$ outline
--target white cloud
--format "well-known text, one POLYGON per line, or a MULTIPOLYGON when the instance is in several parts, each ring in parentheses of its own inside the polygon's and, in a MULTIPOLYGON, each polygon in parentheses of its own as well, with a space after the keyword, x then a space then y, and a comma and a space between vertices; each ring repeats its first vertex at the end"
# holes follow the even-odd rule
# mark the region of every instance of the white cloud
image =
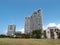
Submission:
POLYGON ((57 26, 56 23, 50 23, 46 26, 49 27, 53 27, 57 26))
POLYGON ((43 30, 46 30, 47 28, 47 26, 43 26, 43 30))
POLYGON ((24 28, 22 28, 16 31, 21 31, 19 32, 24 33, 24 28))
POLYGON ((59 24, 57 26, 60 30, 60 24, 59 24))
POLYGON ((5 35, 7 35, 7 28, 4 32, 5 35))
POLYGON ((49 27, 56 27, 60 29, 60 24, 52 23, 50 23, 45 26, 43 26, 43 28, 44 30, 48 28, 49 27))

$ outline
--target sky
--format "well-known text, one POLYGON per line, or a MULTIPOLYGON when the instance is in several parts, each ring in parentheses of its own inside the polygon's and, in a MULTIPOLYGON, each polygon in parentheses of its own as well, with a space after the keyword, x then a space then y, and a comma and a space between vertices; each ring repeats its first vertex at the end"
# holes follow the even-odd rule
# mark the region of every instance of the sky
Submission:
POLYGON ((33 12, 36 10, 41 8, 42 10, 43 24, 44 28, 47 26, 51 26, 55 25, 60 27, 60 0, 0 0, 0 34, 4 34, 7 30, 8 25, 11 24, 15 24, 16 26, 16 31, 22 31, 23 33, 24 29, 24 21, 26 16, 31 16, 32 15, 32 11, 33 12))

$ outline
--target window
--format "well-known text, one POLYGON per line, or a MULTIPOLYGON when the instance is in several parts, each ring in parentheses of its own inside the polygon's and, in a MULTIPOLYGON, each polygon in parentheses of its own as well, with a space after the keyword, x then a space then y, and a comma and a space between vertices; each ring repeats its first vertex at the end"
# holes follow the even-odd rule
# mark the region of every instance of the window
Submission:
POLYGON ((40 9, 39 8, 38 13, 40 13, 40 9))
POLYGON ((34 12, 33 16, 34 14, 34 18, 35 16, 36 18, 37 12, 34 12))
POLYGON ((10 30, 13 30, 13 25, 10 25, 10 30))
POLYGON ((38 17, 40 17, 40 13, 38 13, 38 17))

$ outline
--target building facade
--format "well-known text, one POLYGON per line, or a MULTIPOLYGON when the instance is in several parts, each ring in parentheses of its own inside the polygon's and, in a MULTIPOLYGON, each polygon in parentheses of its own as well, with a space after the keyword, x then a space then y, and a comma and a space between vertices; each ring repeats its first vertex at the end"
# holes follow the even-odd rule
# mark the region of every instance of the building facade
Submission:
POLYGON ((17 25, 11 24, 9 25, 8 26, 7 35, 9 36, 13 36, 15 34, 16 26, 17 25))
POLYGON ((30 17, 25 17, 25 33, 30 33, 31 30, 30 27, 31 24, 30 17))
POLYGON ((37 30, 42 29, 42 10, 40 9, 35 11, 34 11, 31 17, 31 22, 32 30, 37 30))
POLYGON ((57 27, 48 27, 48 29, 46 31, 46 35, 48 39, 57 39, 58 38, 58 34, 57 34, 59 30, 57 27))
POLYGON ((41 9, 34 11, 32 15, 32 16, 29 17, 25 17, 25 33, 30 32, 29 33, 33 31, 33 30, 37 30, 42 29, 42 9, 41 9), (29 30, 30 30, 31 31, 29 31, 29 30))

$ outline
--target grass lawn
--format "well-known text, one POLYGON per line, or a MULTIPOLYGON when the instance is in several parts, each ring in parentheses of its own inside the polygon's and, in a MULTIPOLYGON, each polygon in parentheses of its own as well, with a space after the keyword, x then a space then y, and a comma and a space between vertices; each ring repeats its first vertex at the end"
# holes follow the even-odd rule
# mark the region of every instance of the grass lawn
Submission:
POLYGON ((60 45, 60 40, 58 39, 14 39, 4 38, 0 38, 0 45, 60 45))

